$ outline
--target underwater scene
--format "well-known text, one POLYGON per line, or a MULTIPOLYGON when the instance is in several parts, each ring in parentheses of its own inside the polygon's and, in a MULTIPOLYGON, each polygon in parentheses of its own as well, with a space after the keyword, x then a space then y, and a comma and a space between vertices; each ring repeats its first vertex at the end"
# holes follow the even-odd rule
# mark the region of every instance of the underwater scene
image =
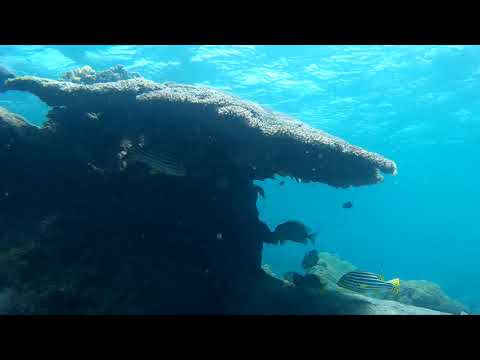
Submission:
POLYGON ((480 228, 477 223, 480 192, 477 182, 480 133, 480 46, 435 45, 206 45, 0 45, 0 314, 204 314, 465 315, 480 314, 480 228))

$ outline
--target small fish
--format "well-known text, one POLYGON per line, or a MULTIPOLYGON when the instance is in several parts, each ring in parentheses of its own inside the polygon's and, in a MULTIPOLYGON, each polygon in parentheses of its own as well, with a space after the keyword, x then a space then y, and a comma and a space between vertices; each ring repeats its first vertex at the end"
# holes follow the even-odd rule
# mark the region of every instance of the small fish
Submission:
POLYGON ((277 226, 273 232, 273 237, 277 243, 284 244, 287 240, 299 243, 306 244, 310 240, 311 244, 314 244, 315 242, 316 233, 311 233, 309 229, 302 223, 298 221, 288 221, 277 226))
POLYGON ((0 65, 0 91, 3 91, 4 89, 4 85, 5 81, 11 78, 15 78, 15 75, 10 71, 4 67, 5 66, 0 65))
POLYGON ((285 180, 284 182, 283 180, 279 182, 280 187, 281 186, 284 186, 285 182, 285 180))
POLYGON ((126 154, 122 155, 127 164, 138 162, 145 164, 149 167, 149 174, 153 175, 160 174, 175 176, 185 176, 186 172, 184 166, 173 156, 167 153, 153 150, 154 149, 147 149, 144 143, 134 144, 133 142, 128 144, 126 154))
POLYGON ((349 209, 353 207, 353 203, 350 201, 345 202, 342 206, 345 209, 349 209))
POLYGON ((391 291, 398 296, 400 289, 400 281, 398 278, 387 281, 384 281, 382 276, 370 272, 362 271, 352 271, 352 272, 345 273, 337 283, 338 286, 345 288, 352 291, 361 293, 372 292, 391 291))

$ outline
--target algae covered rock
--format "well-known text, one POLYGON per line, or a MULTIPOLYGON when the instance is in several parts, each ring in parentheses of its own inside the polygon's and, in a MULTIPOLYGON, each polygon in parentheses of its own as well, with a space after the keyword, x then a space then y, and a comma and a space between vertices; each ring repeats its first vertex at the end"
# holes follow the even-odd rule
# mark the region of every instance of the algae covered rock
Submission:
MULTIPOLYGON (((392 293, 383 294, 376 297, 377 299, 371 301, 382 300, 390 300, 404 304, 434 310, 445 313, 458 314, 464 311, 468 312, 468 309, 461 303, 448 297, 440 287, 435 283, 423 280, 405 280, 401 279, 400 292, 398 296, 392 293)), ((321 252, 317 254, 319 260, 312 266, 306 268, 307 274, 313 274, 327 281, 331 289, 346 294, 355 294, 336 285, 338 281, 344 274, 358 269, 354 265, 334 255, 325 252, 321 252)), ((304 256, 303 264, 312 265, 314 257, 311 251, 304 256)), ((371 296, 367 298, 373 299, 371 296)))
POLYGON ((395 299, 400 302, 416 306, 423 307, 453 314, 458 314, 469 311, 466 306, 446 295, 439 285, 429 281, 421 280, 406 280, 401 282, 400 293, 397 298, 391 294, 389 294, 384 298, 389 299, 395 299))

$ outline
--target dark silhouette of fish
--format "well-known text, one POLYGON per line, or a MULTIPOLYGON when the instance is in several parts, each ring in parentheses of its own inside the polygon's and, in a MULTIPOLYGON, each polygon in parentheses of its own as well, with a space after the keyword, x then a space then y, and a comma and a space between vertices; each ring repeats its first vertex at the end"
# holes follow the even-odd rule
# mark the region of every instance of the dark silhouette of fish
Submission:
POLYGON ((316 233, 311 233, 309 228, 302 223, 298 221, 291 220, 283 223, 277 226, 273 232, 273 237, 276 243, 282 245, 287 241, 291 241, 299 243, 306 244, 309 240, 313 244, 315 243, 316 233))
POLYGON ((283 181, 280 181, 279 185, 282 186, 285 184, 285 181, 281 180, 283 181))
POLYGON ((353 207, 353 203, 350 201, 345 202, 342 206, 345 209, 349 209, 353 207))
POLYGON ((6 80, 10 79, 15 77, 15 75, 10 71, 4 67, 5 66, 0 65, 0 92, 3 91, 5 91, 4 84, 6 80))

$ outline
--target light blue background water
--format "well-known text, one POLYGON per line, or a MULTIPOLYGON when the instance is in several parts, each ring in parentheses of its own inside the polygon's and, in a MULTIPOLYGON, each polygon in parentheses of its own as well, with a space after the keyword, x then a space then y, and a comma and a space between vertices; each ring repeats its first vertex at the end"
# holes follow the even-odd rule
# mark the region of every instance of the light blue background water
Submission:
MULTIPOLYGON (((67 70, 85 65, 101 70, 120 63, 149 79, 213 86, 297 117, 311 125, 341 137, 350 142, 395 160, 399 168, 398 177, 386 176, 385 182, 379 185, 347 189, 335 189, 322 184, 300 184, 287 180, 284 187, 278 186, 278 180, 263 182, 267 198, 258 202, 262 218, 273 228, 277 223, 293 218, 301 220, 318 233, 317 246, 319 250, 335 253, 361 268, 382 272, 388 277, 398 276, 404 279, 424 279, 437 282, 451 295, 474 307, 480 307, 480 272, 479 268, 480 242, 478 206, 480 202, 479 178, 480 131, 480 47, 476 46, 0 46, 0 62, 19 74, 57 78, 67 70), (351 210, 342 209, 341 204, 349 199, 355 204, 351 210)), ((9 92, 0 95, 0 105, 23 115, 38 124, 44 119, 47 107, 34 97, 25 93, 9 92)), ((278 273, 297 269, 307 248, 293 243, 283 247, 265 246, 264 259, 278 273)))

